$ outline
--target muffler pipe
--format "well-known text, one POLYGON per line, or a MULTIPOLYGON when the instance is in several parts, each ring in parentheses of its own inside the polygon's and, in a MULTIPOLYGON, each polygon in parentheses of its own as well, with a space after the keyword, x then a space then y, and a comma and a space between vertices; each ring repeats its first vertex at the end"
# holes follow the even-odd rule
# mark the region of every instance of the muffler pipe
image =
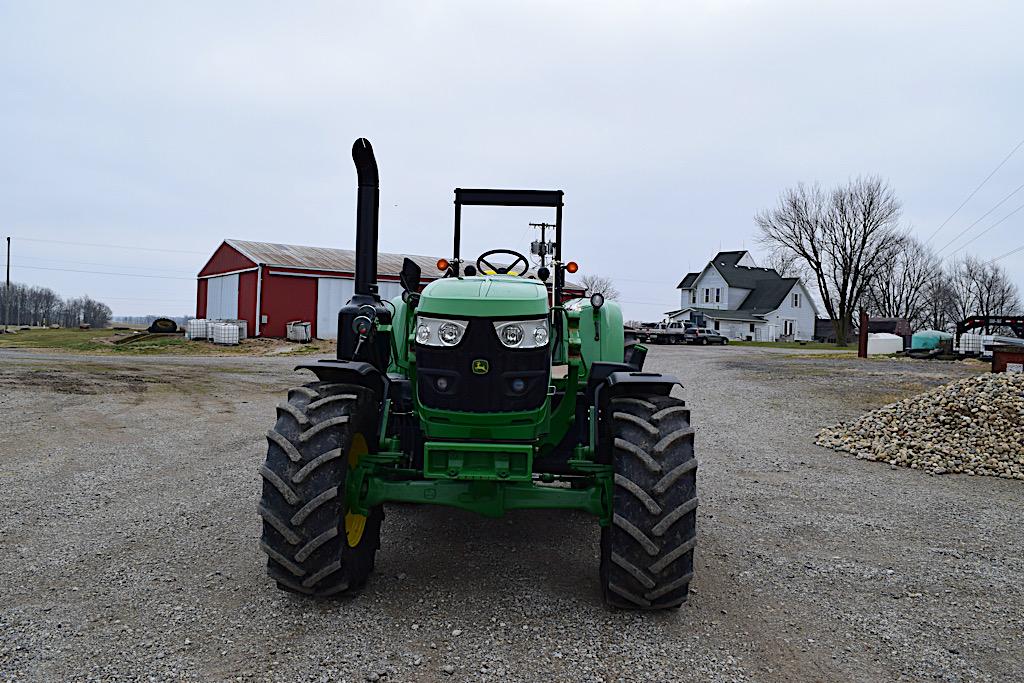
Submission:
POLYGON ((378 224, 379 218, 379 178, 377 165, 371 144, 366 138, 360 138, 353 144, 352 155, 356 167, 358 183, 355 256, 356 254, 354 293, 364 295, 377 295, 378 224))

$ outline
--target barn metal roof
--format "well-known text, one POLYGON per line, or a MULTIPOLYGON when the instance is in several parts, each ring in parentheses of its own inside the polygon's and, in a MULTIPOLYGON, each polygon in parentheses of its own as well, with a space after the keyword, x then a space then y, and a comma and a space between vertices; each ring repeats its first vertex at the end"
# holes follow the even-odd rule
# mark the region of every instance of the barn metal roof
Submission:
MULTIPOLYGON (((227 239, 225 243, 238 251, 255 263, 272 266, 300 268, 350 273, 355 272, 355 254, 354 250, 227 239)), ((378 274, 397 277, 401 271, 403 259, 408 257, 418 264, 429 279, 436 270, 437 258, 419 255, 409 255, 378 252, 378 274)))
MULTIPOLYGON (((230 246, 255 263, 262 265, 351 273, 355 271, 355 250, 250 241, 246 240, 226 239, 225 243, 230 246)), ((419 255, 378 252, 378 275, 398 277, 401 271, 403 259, 408 257, 421 267, 425 279, 435 279, 439 276, 436 265, 439 257, 419 255)), ((582 285, 566 280, 566 288, 583 291, 582 285)))

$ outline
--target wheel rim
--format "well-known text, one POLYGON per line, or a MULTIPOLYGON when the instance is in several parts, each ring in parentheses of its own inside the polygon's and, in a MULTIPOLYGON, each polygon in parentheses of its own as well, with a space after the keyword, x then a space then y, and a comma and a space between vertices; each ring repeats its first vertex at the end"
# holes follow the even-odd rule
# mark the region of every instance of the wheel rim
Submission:
MULTIPOLYGON (((357 514, 347 511, 344 518, 344 524, 348 546, 353 547, 357 546, 361 540, 365 529, 367 519, 366 515, 357 514)), ((361 433, 357 433, 353 437, 347 456, 350 469, 354 469, 359 463, 362 456, 368 452, 367 442, 361 433)))

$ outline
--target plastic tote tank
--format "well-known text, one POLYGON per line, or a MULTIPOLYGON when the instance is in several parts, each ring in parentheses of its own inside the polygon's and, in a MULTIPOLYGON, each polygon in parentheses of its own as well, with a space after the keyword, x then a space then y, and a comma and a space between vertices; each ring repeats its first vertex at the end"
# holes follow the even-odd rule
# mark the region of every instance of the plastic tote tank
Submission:
POLYGON ((307 342, 311 341, 311 322, 291 321, 286 324, 286 335, 288 340, 298 342, 307 342))
POLYGON ((231 345, 235 345, 239 344, 240 338, 238 325, 233 323, 214 323, 211 325, 213 333, 212 335, 214 344, 231 345))
POLYGON ((904 349, 904 343, 903 338, 897 335, 886 333, 869 333, 867 345, 867 355, 879 355, 901 353, 904 349))
POLYGON ((931 350, 939 347, 940 342, 952 339, 953 335, 949 333, 937 330, 922 330, 913 334, 911 344, 911 348, 917 350, 931 350))
POLYGON ((204 339, 204 340, 208 338, 208 321, 205 319, 192 319, 187 322, 186 331, 186 338, 190 340, 204 339))

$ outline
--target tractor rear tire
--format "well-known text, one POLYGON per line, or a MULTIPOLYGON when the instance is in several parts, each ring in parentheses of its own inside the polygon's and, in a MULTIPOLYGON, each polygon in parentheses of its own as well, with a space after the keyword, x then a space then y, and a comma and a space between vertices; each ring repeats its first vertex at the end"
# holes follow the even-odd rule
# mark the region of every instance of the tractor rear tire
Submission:
POLYGON ((290 390, 287 401, 279 404, 276 425, 266 434, 269 444, 265 464, 259 469, 263 482, 262 495, 257 510, 264 523, 259 547, 268 555, 268 574, 282 590, 322 597, 338 595, 361 587, 372 570, 379 540, 383 511, 378 505, 365 517, 347 514, 346 483, 350 469, 375 441, 378 409, 371 391, 355 385, 315 382, 290 390))
POLYGON ((606 412, 609 417, 614 475, 612 525, 601 529, 601 582, 606 603, 617 608, 654 610, 677 607, 687 600, 696 543, 696 461, 689 411, 682 400, 665 396, 638 394, 634 396, 613 398, 606 412))

